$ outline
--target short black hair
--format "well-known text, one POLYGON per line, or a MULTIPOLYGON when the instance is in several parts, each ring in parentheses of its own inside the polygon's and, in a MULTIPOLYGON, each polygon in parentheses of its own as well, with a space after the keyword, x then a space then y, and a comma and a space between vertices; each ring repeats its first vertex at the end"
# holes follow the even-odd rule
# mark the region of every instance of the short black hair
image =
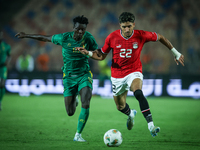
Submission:
POLYGON ((74 24, 74 26, 77 22, 81 24, 86 24, 87 25, 89 23, 87 18, 86 17, 85 18, 83 14, 82 16, 78 16, 73 19, 74 24))
POLYGON ((135 16, 131 13, 127 12, 123 12, 119 17, 119 22, 122 23, 126 22, 130 22, 134 23, 135 19, 135 16))

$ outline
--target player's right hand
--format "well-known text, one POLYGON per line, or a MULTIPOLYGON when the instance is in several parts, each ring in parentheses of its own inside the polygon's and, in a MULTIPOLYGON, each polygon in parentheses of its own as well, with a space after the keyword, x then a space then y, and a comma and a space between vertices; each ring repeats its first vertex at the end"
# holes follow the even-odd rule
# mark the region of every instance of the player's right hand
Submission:
POLYGON ((25 38, 25 34, 26 35, 24 32, 20 32, 16 34, 15 37, 20 38, 25 38))
POLYGON ((82 47, 76 47, 76 51, 77 50, 83 54, 86 55, 88 55, 89 52, 84 48, 82 47))
POLYGON ((184 65, 184 56, 181 54, 180 58, 177 60, 176 58, 174 59, 177 65, 179 65, 179 61, 183 67, 184 65))

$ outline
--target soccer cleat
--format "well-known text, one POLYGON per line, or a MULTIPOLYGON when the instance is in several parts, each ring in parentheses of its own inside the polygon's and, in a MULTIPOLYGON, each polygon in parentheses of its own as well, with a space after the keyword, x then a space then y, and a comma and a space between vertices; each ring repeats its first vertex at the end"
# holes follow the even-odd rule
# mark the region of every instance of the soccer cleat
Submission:
POLYGON ((157 133, 160 132, 160 127, 155 126, 151 126, 153 127, 150 127, 150 132, 153 137, 157 136, 157 133))
POLYGON ((73 140, 73 141, 82 142, 86 142, 86 140, 84 140, 81 136, 81 134, 76 134, 73 140))
POLYGON ((76 97, 76 107, 77 107, 79 102, 78 95, 76 97))
POLYGON ((137 111, 134 109, 132 109, 131 113, 132 113, 131 117, 130 114, 127 120, 127 129, 130 130, 133 128, 134 124, 134 118, 136 115, 137 111))

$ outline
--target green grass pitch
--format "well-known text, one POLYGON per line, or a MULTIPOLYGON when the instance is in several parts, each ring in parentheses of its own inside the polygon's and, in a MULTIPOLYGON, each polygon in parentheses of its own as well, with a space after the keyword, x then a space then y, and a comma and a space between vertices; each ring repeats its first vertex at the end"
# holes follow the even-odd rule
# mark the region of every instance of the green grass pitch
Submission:
POLYGON ((47 95, 37 96, 33 95, 29 97, 23 97, 13 94, 4 95, 4 98, 2 102, 3 108, 0 114, 0 150, 100 150, 104 149, 131 150, 199 150, 200 148, 200 100, 196 100, 188 98, 156 97, 147 97, 153 117, 154 124, 160 126, 161 131, 157 137, 153 138, 147 128, 147 124, 140 111, 138 101, 133 97, 128 97, 127 102, 131 108, 135 108, 138 112, 135 118, 135 125, 131 131, 127 130, 126 125, 127 117, 116 109, 113 99, 104 99, 97 96, 93 96, 91 103, 89 119, 81 136, 88 142, 81 143, 72 141, 76 130, 77 122, 81 106, 79 105, 74 116, 70 117, 66 114, 63 97, 62 95, 47 95), (107 147, 103 141, 103 136, 106 131, 113 128, 117 129, 122 133, 123 141, 121 145, 117 148, 107 147))

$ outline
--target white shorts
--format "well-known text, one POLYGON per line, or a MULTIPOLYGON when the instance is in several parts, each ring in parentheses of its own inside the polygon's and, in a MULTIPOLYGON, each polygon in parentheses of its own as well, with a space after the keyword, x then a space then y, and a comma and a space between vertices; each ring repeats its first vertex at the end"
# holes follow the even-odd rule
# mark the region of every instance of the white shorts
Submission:
POLYGON ((123 78, 115 78, 111 77, 112 87, 113 92, 113 96, 117 96, 120 95, 126 91, 130 90, 130 86, 131 86, 133 80, 137 78, 141 79, 143 82, 143 74, 140 72, 134 72, 128 75, 123 78))

